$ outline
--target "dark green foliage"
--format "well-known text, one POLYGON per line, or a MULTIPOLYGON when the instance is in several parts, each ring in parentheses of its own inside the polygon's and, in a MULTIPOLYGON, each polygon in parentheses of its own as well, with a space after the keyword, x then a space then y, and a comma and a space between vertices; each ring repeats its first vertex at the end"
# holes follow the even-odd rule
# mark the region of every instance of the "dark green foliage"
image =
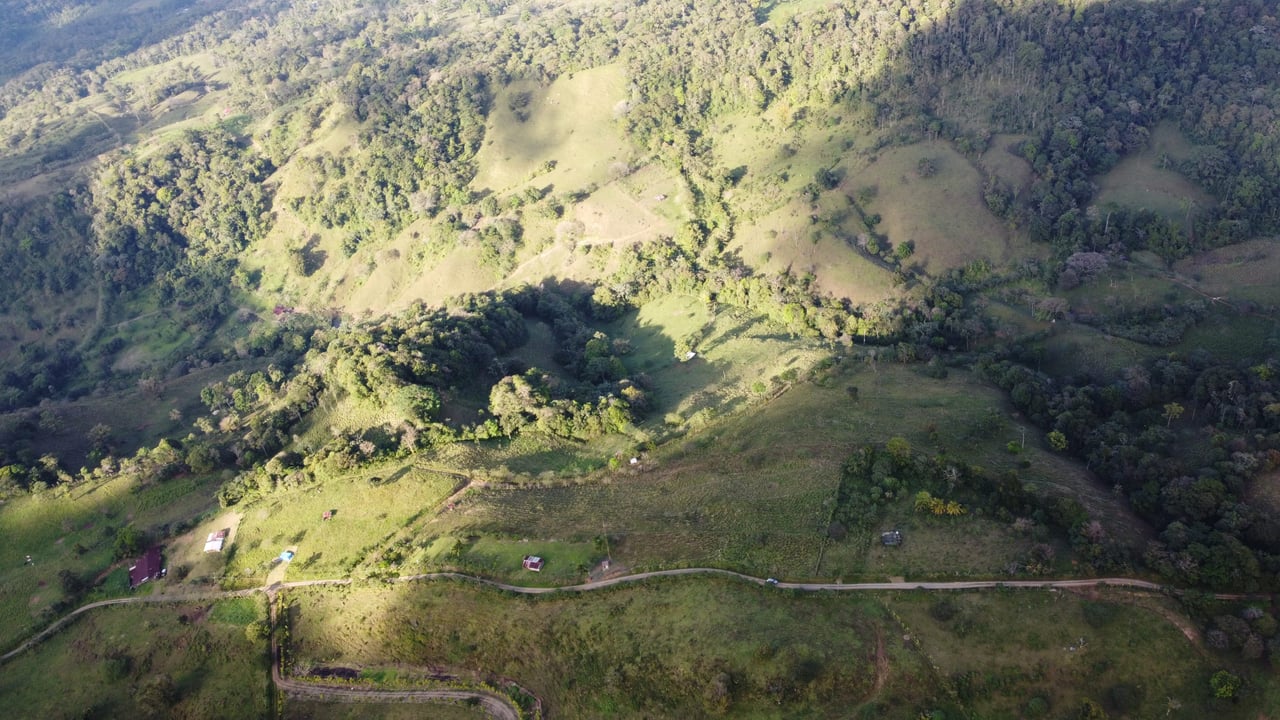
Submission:
POLYGON ((135 526, 131 524, 121 528, 116 532, 113 544, 113 557, 118 560, 136 556, 141 552, 148 542, 146 534, 135 526))
POLYGON ((216 281, 225 281, 238 253, 271 229, 266 213, 271 200, 262 182, 271 169, 270 164, 243 148, 237 139, 224 127, 189 132, 159 155, 131 158, 106 166, 96 181, 94 230, 98 240, 98 266, 110 283, 132 289, 159 280, 163 299, 190 304, 207 300, 206 296, 217 291, 216 281))

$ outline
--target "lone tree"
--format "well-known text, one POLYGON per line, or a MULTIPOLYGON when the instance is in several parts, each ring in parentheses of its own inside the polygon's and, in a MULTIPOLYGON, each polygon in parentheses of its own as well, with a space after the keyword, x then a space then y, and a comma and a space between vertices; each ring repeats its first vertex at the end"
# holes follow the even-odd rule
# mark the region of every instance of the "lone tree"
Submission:
POLYGON ((1172 421, 1181 417, 1184 412, 1184 407, 1176 402, 1171 402, 1164 405, 1164 411, 1163 416, 1167 419, 1166 427, 1171 426, 1172 421))
POLYGON ((1213 675, 1210 680, 1210 684, 1215 698, 1224 699, 1234 699, 1241 687, 1242 682, 1240 677, 1226 670, 1220 670, 1213 675))

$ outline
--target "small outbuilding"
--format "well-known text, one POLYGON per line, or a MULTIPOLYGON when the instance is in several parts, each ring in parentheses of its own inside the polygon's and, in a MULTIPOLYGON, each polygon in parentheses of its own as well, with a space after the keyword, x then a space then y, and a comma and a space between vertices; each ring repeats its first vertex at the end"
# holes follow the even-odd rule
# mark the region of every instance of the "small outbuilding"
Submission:
POLYGON ((544 559, 538 556, 530 555, 524 556, 522 565, 524 569, 536 572, 540 572, 544 564, 544 559))
POLYGON ((226 539, 229 533, 229 529, 223 529, 208 535, 204 548, 204 552, 221 552, 223 548, 226 539))
POLYGON ((900 530, 893 530, 888 532, 882 533, 881 538, 882 545, 887 547, 894 546, 900 546, 903 542, 903 536, 900 530))
POLYGON ((144 553, 129 569, 130 589, 135 588, 146 582, 163 576, 164 572, 161 550, 160 546, 153 546, 144 553))

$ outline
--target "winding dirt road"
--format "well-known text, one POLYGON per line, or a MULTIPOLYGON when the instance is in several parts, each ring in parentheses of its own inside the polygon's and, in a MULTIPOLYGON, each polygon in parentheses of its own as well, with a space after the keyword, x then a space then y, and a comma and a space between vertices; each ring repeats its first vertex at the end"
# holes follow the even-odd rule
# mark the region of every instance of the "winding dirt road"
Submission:
MULTIPOLYGON (((898 582, 834 583, 783 582, 716 568, 684 568, 639 573, 568 586, 536 587, 514 585, 460 573, 429 573, 389 578, 387 582, 414 582, 450 579, 476 583, 515 593, 532 595, 585 592, 662 577, 701 575, 716 575, 758 585, 803 592, 932 591, 950 591, 1007 588, 1052 589, 1079 589, 1111 586, 1177 594, 1182 591, 1141 579, 1119 577, 1049 580, 906 581, 898 582)), ((329 685, 287 679, 281 674, 278 660, 272 659, 272 680, 279 689, 292 696, 334 701, 379 703, 392 702, 448 702, 473 701, 498 720, 518 720, 519 712, 509 699, 497 693, 475 690, 382 690, 329 685)), ((13 650, 0 656, 0 665, 35 646, 82 614, 98 608, 126 604, 194 602, 248 596, 262 592, 272 596, 281 590, 308 587, 352 585, 353 581, 347 578, 276 582, 267 586, 235 591, 220 591, 121 598, 89 603, 60 618, 13 650)), ((1214 594, 1214 599, 1237 600, 1251 596, 1239 594, 1214 594)))

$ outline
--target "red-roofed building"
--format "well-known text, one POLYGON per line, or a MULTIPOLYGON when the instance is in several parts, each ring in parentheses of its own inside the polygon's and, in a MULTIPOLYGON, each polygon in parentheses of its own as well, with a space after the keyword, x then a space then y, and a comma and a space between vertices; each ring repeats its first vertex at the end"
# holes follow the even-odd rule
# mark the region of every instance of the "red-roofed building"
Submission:
POLYGON ((163 576, 163 563, 160 546, 153 546, 129 569, 130 587, 135 588, 150 580, 163 576))
POLYGON ((544 560, 538 556, 526 555, 523 559, 523 565, 524 569, 537 572, 540 572, 544 564, 544 560))

